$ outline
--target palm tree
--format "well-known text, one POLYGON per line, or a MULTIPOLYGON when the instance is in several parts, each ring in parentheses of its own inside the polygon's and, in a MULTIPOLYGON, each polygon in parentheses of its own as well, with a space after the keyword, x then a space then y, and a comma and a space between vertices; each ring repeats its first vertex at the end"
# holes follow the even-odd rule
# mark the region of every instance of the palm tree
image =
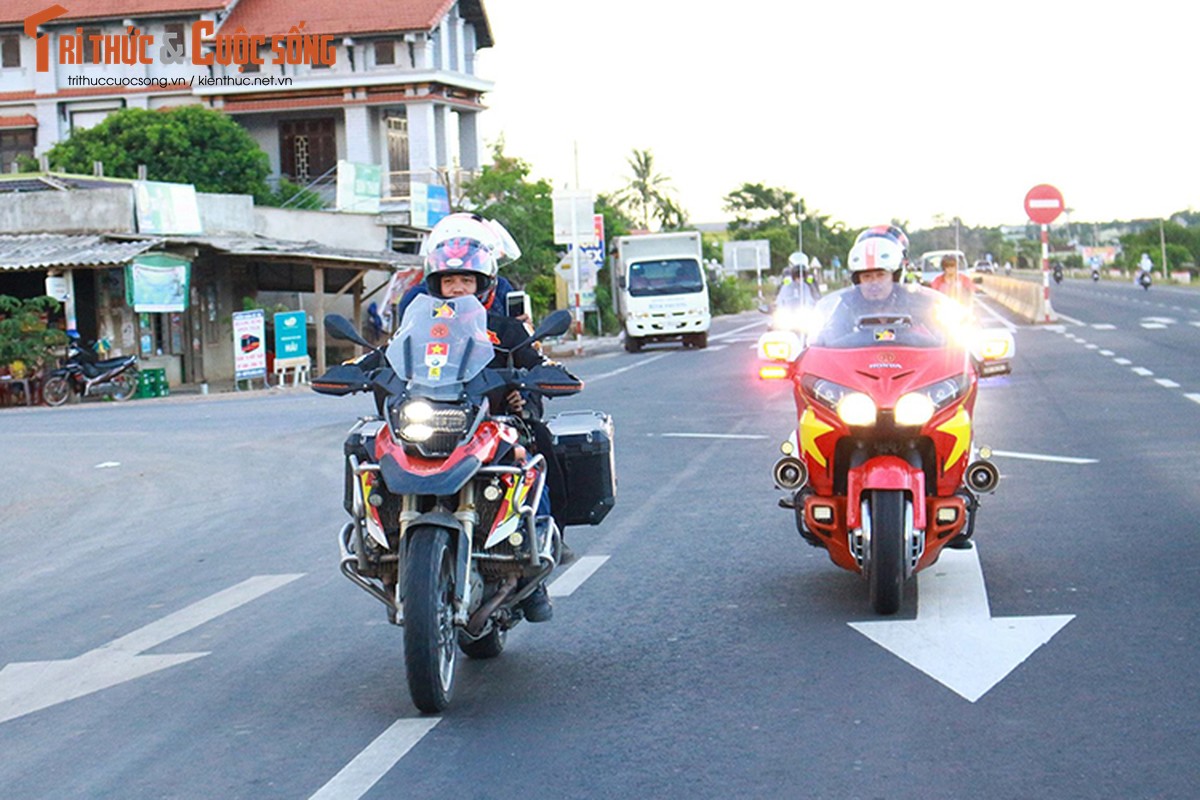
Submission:
POLYGON ((668 196, 670 178, 654 172, 653 156, 650 150, 639 150, 635 148, 627 162, 633 175, 627 184, 614 197, 614 202, 629 214, 631 218, 645 229, 649 229, 652 218, 673 217, 682 212, 668 196), (665 211, 663 206, 669 206, 670 211, 665 211))

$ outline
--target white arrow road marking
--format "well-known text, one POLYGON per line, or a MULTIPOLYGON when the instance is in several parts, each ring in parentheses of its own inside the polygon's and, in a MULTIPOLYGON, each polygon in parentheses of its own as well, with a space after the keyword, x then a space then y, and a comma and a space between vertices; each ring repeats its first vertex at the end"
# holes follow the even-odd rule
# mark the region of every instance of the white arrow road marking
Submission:
POLYGON ((1049 455, 997 450, 992 450, 992 455, 1003 457, 1052 462, 1074 464, 1083 464, 1098 463, 1097 459, 1049 455))
POLYGON ((879 621, 848 623, 854 629, 971 702, 975 702, 1048 641, 1072 619, 1074 615, 992 618, 977 549, 969 550, 943 550, 937 564, 918 574, 918 611, 916 620, 879 621))
POLYGON ((440 717, 400 718, 348 764, 323 787, 311 796, 310 800, 356 800, 364 795, 414 746, 441 721, 440 717))
POLYGON ((565 597, 570 595, 575 591, 611 557, 604 554, 604 556, 582 556, 559 577, 549 584, 548 591, 552 597, 565 597))
POLYGON ((207 652, 143 656, 138 654, 207 622, 303 576, 302 574, 255 576, 76 658, 52 661, 10 663, 0 671, 0 723, 77 698, 207 655, 207 652))

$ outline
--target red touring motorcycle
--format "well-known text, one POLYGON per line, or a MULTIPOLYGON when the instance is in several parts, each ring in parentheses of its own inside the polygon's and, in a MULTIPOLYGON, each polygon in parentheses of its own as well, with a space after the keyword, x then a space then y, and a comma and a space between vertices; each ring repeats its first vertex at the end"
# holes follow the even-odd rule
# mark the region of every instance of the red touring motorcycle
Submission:
MULTIPOLYGON (((489 659, 502 653, 508 630, 523 619, 520 603, 544 582, 561 559, 561 534, 552 516, 538 514, 549 468, 545 456, 527 447, 535 436, 522 418, 492 412, 490 400, 517 388, 543 398, 577 394, 583 384, 559 364, 547 363, 528 369, 512 368, 489 368, 495 352, 486 328, 486 311, 472 295, 444 301, 421 295, 407 309, 402 327, 384 351, 376 348, 357 361, 336 366, 312 383, 317 392, 337 395, 373 391, 378 415, 360 419, 346 438, 344 505, 351 518, 340 533, 342 574, 387 606, 389 622, 403 626, 407 683, 414 703, 422 712, 440 712, 451 702, 458 648, 470 658, 489 659)), ((564 525, 598 524, 615 502, 610 419, 594 412, 571 412, 546 421, 566 477, 567 508, 555 510, 564 525), (588 448, 575 446, 585 433, 588 448)), ((330 314, 324 324, 332 337, 370 347, 346 319, 330 314)), ((570 322, 569 311, 552 313, 526 343, 565 332, 570 322)))
POLYGON ((886 313, 855 317, 846 302, 853 287, 821 299, 809 342, 790 331, 771 331, 760 340, 760 354, 770 362, 759 373, 765 378, 790 378, 798 411, 798 429, 780 446, 783 454, 772 470, 776 485, 789 493, 779 504, 794 509, 798 532, 812 545, 826 549, 834 564, 866 577, 872 608, 885 616, 900 610, 905 580, 937 561, 942 548, 953 542, 966 544, 974 529, 979 494, 992 492, 999 482, 999 471, 986 459, 988 448, 974 448, 972 424, 979 377, 1011 372, 1012 335, 1003 330, 982 333, 968 324, 965 309, 937 292, 914 286, 895 288, 895 301, 886 313))

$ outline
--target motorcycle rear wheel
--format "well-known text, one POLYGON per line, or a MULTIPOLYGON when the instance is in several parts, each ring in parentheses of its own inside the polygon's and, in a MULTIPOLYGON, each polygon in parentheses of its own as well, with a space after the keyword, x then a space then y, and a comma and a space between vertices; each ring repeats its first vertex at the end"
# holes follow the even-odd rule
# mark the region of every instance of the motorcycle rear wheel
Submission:
POLYGON ((405 561, 404 592, 404 655, 409 691, 415 705, 424 713, 439 713, 449 705, 454 687, 454 672, 457 661, 456 632, 453 621, 454 577, 454 560, 447 531, 441 528, 422 526, 409 533, 411 540, 405 561))
POLYGON ((135 394, 138 386, 138 373, 136 369, 131 369, 116 376, 112 379, 112 383, 116 388, 112 393, 113 400, 122 401, 127 400, 135 394))
POLYGON ((900 610, 905 576, 904 559, 904 542, 905 496, 902 492, 893 490, 872 490, 868 497, 868 506, 871 519, 870 564, 868 577, 870 601, 873 610, 880 615, 891 615, 900 610))
POLYGON ((54 407, 60 406, 66 402, 71 396, 71 389, 68 380, 62 376, 53 376, 46 380, 42 389, 42 396, 47 405, 54 407))

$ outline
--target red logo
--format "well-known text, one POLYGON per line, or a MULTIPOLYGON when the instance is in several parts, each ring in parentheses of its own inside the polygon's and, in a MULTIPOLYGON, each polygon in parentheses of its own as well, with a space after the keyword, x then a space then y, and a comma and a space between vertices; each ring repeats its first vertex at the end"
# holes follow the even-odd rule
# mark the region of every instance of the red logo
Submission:
POLYGON ((36 55, 36 72, 45 72, 49 71, 49 36, 44 34, 40 36, 37 35, 37 27, 41 24, 57 18, 67 13, 67 9, 57 4, 27 17, 24 21, 24 31, 27 36, 35 39, 36 55))

